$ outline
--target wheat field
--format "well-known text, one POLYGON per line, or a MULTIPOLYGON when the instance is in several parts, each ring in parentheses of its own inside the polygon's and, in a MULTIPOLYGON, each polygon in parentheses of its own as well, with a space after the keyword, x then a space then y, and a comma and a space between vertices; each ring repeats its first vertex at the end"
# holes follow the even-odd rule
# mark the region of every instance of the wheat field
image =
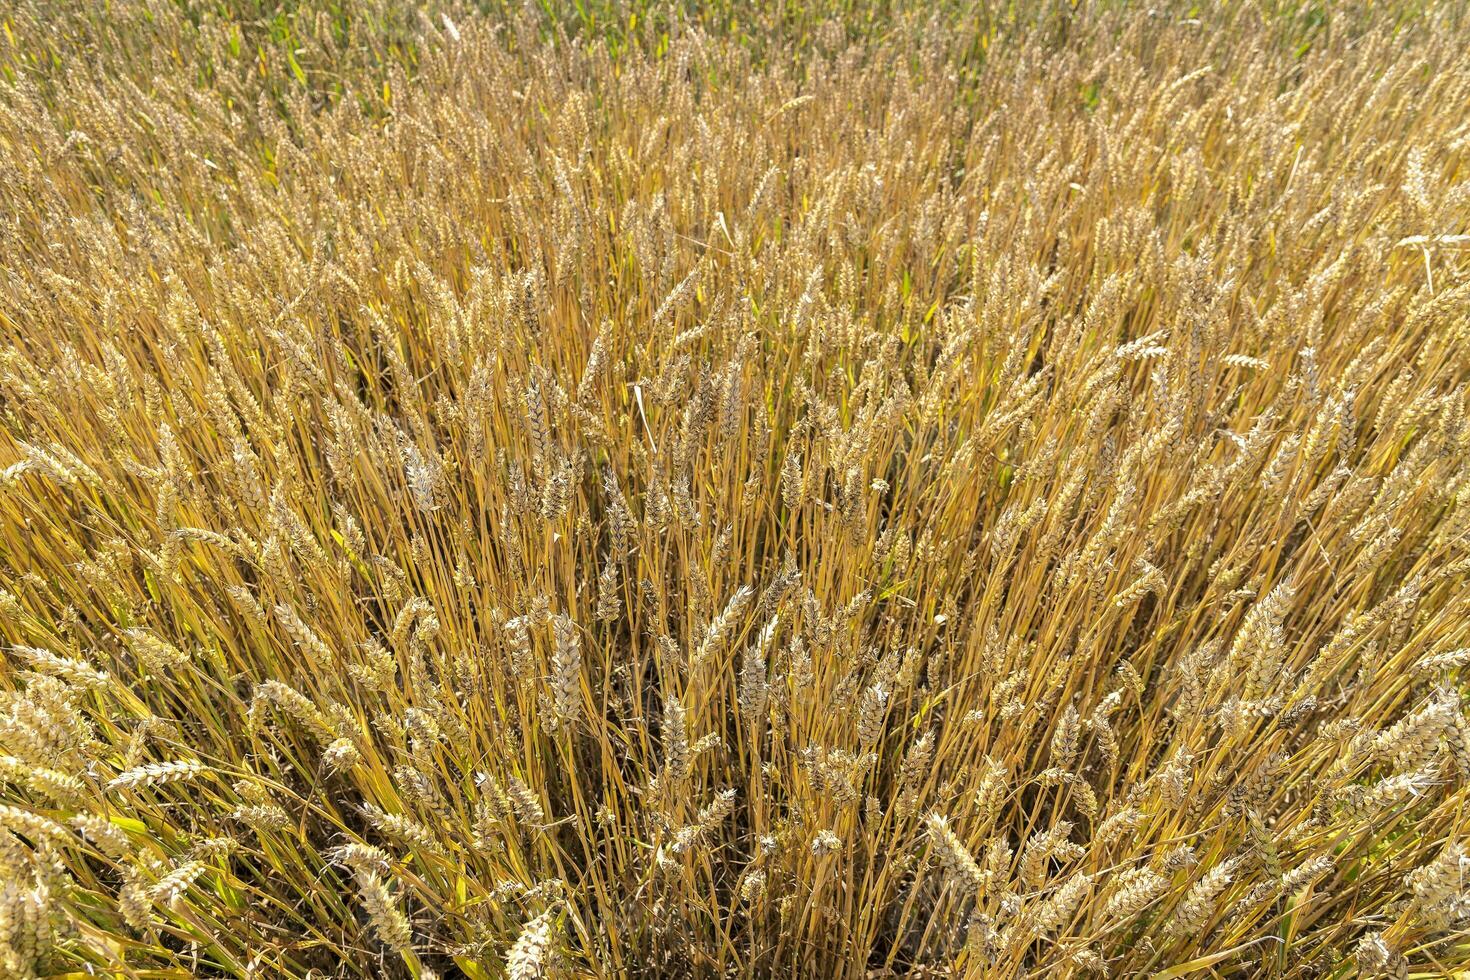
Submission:
POLYGON ((338 3, 327 0, 15 0, 0 23, 0 978, 335 978, 1452 977, 1470 968, 1470 117, 1470 9, 1444 2, 798 2, 338 3))

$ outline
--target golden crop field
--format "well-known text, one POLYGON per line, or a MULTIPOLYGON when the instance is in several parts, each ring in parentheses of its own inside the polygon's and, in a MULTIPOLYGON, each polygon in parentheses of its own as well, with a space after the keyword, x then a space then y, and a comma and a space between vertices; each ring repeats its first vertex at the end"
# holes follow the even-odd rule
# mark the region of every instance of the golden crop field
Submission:
POLYGON ((1460 0, 682 1, 13 0, 0 18, 0 978, 508 978, 1310 978, 1466 976, 1470 950, 1470 10, 1460 0))

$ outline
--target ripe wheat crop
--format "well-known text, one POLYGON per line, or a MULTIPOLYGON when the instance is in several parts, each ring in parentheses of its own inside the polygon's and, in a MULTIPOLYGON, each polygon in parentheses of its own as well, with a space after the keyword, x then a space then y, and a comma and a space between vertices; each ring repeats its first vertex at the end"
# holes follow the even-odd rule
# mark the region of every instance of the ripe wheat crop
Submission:
POLYGON ((1459 1, 944 3, 332 3, 327 0, 20 0, 0 13, 0 978, 138 978, 1256 977, 1459 976, 1470 962, 1470 14, 1459 1))

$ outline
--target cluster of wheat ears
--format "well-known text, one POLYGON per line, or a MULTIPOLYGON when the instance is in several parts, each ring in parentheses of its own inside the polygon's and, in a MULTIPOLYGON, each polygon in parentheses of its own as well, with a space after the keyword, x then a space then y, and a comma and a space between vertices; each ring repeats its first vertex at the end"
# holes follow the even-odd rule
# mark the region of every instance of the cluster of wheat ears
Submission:
POLYGON ((511 5, 19 0, 0 20, 0 978, 646 977, 1449 976, 1470 966, 1470 421, 1470 15, 1458 4, 923 4, 511 5))

